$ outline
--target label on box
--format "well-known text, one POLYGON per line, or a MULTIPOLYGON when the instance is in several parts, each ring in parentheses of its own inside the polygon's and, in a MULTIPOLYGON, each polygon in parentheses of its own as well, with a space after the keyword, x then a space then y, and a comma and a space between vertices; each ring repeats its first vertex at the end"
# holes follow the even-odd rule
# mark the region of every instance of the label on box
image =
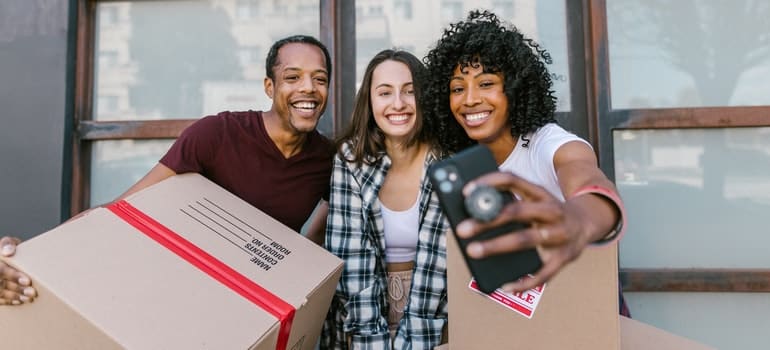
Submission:
POLYGON ((247 254, 249 261, 262 270, 267 271, 279 264, 291 254, 291 250, 272 238, 233 214, 229 210, 207 198, 202 198, 190 203, 186 207, 180 208, 180 211, 218 235, 247 254))
POLYGON ((540 285, 532 289, 511 294, 499 289, 496 290, 489 294, 484 293, 478 289, 478 285, 475 279, 471 279, 468 287, 472 290, 484 295, 488 298, 495 301, 499 304, 524 316, 531 319, 536 309, 543 292, 545 284, 540 285))

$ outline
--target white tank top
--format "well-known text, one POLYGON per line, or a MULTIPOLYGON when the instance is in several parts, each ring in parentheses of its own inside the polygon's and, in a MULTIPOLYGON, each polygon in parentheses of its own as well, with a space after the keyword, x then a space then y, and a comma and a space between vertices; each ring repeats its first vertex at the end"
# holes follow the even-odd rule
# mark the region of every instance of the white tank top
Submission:
POLYGON ((412 207, 404 211, 394 211, 387 208, 378 198, 377 200, 380 206, 383 220, 384 230, 386 263, 393 263, 414 261, 418 242, 419 214, 419 200, 416 199, 412 207))

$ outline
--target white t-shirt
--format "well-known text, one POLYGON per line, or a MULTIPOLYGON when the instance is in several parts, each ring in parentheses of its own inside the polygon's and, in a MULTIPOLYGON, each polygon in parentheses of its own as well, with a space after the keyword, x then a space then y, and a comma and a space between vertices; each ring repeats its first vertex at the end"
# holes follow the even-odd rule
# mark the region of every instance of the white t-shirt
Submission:
POLYGON ((528 181, 543 187, 563 202, 564 197, 561 191, 555 171, 553 160, 556 152, 562 145, 572 141, 579 141, 591 146, 587 141, 565 130, 555 123, 549 123, 534 132, 519 138, 516 146, 506 160, 499 166, 499 170, 512 172, 528 181))

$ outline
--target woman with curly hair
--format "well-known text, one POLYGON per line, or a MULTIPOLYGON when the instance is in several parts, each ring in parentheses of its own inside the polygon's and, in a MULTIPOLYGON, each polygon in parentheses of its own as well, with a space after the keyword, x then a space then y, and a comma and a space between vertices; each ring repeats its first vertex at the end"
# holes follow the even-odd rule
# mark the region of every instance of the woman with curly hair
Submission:
POLYGON ((344 260, 344 270, 325 324, 321 344, 321 349, 431 349, 440 344, 447 317, 446 260, 445 234, 447 227, 437 199, 426 176, 426 170, 441 154, 433 126, 434 121, 423 113, 418 102, 424 95, 421 84, 424 80, 425 68, 418 58, 405 51, 384 50, 376 55, 367 66, 360 89, 357 95, 351 122, 347 130, 337 141, 337 153, 334 160, 325 241, 325 248, 344 260))
POLYGON ((611 241, 618 238, 624 222, 623 207, 613 183, 598 168, 596 156, 588 143, 557 125, 555 118, 555 103, 550 76, 545 66, 550 60, 548 53, 512 26, 504 24, 492 13, 485 11, 472 11, 466 20, 452 24, 425 58, 428 74, 425 96, 426 113, 431 113, 438 119, 439 141, 453 153, 476 143, 483 144, 491 150, 501 171, 483 176, 467 186, 466 191, 479 184, 490 185, 513 192, 520 200, 506 206, 498 218, 487 224, 468 219, 457 226, 457 234, 465 238, 474 236, 489 226, 511 221, 530 222, 532 226, 519 232, 484 241, 472 243, 467 246, 468 255, 475 258, 536 247, 543 262, 543 267, 530 278, 505 284, 502 289, 512 292, 526 290, 545 282, 567 264, 577 258, 583 249, 591 244, 611 241))

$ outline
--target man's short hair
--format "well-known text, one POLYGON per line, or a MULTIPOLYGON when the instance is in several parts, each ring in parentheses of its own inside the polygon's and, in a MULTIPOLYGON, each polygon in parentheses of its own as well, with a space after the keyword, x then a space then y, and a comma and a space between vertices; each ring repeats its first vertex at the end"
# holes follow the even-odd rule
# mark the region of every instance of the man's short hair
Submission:
POLYGON ((265 68, 266 70, 266 76, 272 80, 275 80, 275 76, 273 68, 278 64, 278 52, 280 48, 287 44, 294 43, 299 43, 313 45, 321 49, 325 57, 325 61, 327 73, 331 78, 332 70, 331 58, 325 45, 323 44, 317 39, 311 36, 305 35, 293 35, 276 41, 271 47, 267 55, 265 68))

